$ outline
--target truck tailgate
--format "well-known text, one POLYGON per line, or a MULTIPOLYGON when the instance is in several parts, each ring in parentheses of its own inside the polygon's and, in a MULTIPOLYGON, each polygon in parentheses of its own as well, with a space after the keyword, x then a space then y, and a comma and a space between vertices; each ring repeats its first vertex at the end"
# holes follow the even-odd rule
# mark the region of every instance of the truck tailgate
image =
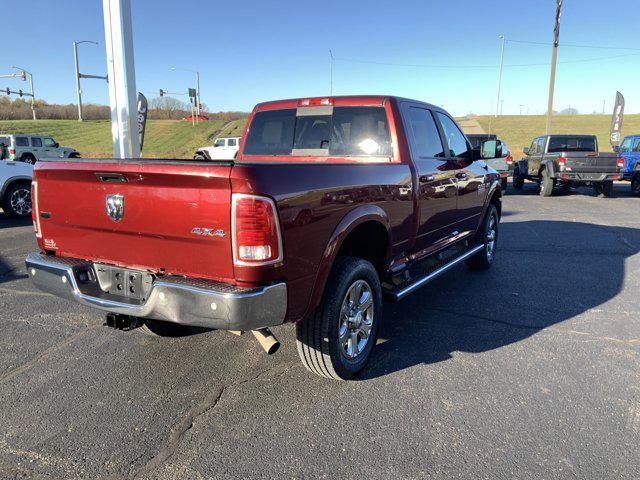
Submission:
POLYGON ((600 154, 574 152, 561 155, 567 160, 565 161, 566 169, 574 172, 587 173, 618 173, 617 156, 615 153, 598 153, 600 154))
POLYGON ((230 177, 231 164, 155 160, 77 160, 71 161, 54 161, 38 162, 35 172, 36 205, 33 213, 38 216, 41 232, 40 245, 42 249, 57 255, 158 272, 227 281, 233 278, 233 269, 230 230, 230 177), (122 196, 122 219, 114 209, 114 196, 122 196), (108 212, 108 197, 110 197, 112 214, 108 212))

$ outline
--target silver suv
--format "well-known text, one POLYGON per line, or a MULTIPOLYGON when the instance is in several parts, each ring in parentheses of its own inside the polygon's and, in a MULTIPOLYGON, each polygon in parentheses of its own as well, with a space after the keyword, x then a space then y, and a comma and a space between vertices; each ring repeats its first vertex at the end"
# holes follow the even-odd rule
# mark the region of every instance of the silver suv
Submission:
POLYGON ((53 157, 64 158, 79 158, 80 154, 75 149, 68 147, 62 147, 50 136, 23 134, 16 135, 10 134, 0 134, 0 160, 22 161, 26 163, 33 164, 40 159, 53 157))

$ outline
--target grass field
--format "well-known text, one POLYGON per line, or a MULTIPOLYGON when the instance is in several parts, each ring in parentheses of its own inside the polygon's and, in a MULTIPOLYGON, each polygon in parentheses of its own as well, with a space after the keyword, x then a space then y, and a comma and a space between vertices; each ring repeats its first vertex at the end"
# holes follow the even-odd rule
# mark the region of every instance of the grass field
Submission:
MULTIPOLYGON (((111 135, 111 121, 100 121, 48 120, 37 121, 21 120, 19 121, 0 121, 0 133, 8 133, 41 134, 50 135, 62 145, 72 147, 78 150, 83 157, 109 157, 113 155, 111 135)), ((191 122, 185 121, 161 120, 148 120, 146 129, 143 153, 143 157, 191 158, 197 147, 214 144, 212 140, 207 137, 223 127, 224 121, 210 121, 198 122, 194 128, 191 122)), ((244 120, 237 120, 225 125, 217 136, 224 135, 241 135, 244 127, 244 120)))
MULTIPOLYGON (((37 133, 51 135, 62 145, 74 147, 85 157, 108 157, 112 155, 110 121, 89 121, 79 122, 71 120, 48 120, 36 121, 23 120, 19 121, 0 121, 0 133, 37 133)), ((144 157, 191 158, 196 148, 214 143, 207 137, 223 127, 223 121, 213 121, 199 122, 194 129, 190 122, 166 120, 148 120, 143 155, 144 157)), ((529 145, 533 138, 544 133, 547 119, 543 116, 478 116, 473 118, 479 123, 486 133, 495 133, 506 143, 517 158, 522 157, 522 149, 529 145)), ((553 117, 552 133, 597 134, 601 151, 610 151, 609 134, 611 115, 562 115, 553 117)), ((230 122, 224 126, 218 135, 242 136, 246 120, 242 119, 230 122)), ((640 133, 640 115, 625 115, 622 134, 640 133)))
MULTIPOLYGON (((523 154, 522 150, 525 146, 529 146, 533 138, 545 134, 546 116, 503 116, 499 117, 487 116, 474 117, 487 133, 494 133, 506 143, 516 158, 520 158, 523 154)), ((611 120, 611 115, 560 115, 552 117, 552 133, 583 134, 597 134, 600 151, 611 151, 609 139, 609 132, 611 120)), ((624 115, 622 135, 640 133, 640 115, 624 115)))

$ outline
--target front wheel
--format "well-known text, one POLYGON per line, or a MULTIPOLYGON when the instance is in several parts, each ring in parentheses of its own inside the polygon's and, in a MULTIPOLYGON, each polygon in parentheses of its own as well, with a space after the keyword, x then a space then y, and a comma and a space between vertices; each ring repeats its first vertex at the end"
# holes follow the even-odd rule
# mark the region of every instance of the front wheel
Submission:
POLYGON ((632 177, 631 182, 631 190, 633 195, 637 197, 640 197, 640 172, 636 172, 632 177))
POLYGON ((478 233, 478 238, 483 247, 478 253, 471 257, 466 262, 471 269, 478 270, 485 270, 490 268, 495 258, 497 245, 498 235, 499 219, 497 210, 494 205, 489 205, 482 224, 478 233))
POLYGON ((298 352, 305 367, 313 373, 326 378, 341 380, 351 379, 365 367, 376 342, 379 325, 382 318, 382 296, 379 278, 375 269, 371 263, 363 259, 352 257, 338 257, 326 286, 322 302, 314 314, 296 325, 297 343, 298 352))
POLYGON ((550 176, 549 172, 546 168, 541 171, 540 177, 540 190, 539 195, 545 197, 549 197, 553 194, 554 184, 554 179, 550 176))
POLYGON ((503 192, 506 192, 508 187, 508 178, 504 177, 506 178, 502 178, 501 183, 501 188, 503 192))

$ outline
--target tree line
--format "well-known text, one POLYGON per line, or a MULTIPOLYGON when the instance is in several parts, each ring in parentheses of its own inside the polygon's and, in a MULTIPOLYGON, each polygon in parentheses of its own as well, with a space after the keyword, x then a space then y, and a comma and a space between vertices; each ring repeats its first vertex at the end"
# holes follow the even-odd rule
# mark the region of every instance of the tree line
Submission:
MULTIPOLYGON (((189 104, 173 97, 157 97, 149 100, 149 106, 148 119, 157 119, 178 120, 191 115, 189 104)), ((77 104, 50 104, 42 100, 35 100, 37 119, 78 120, 77 104)), ((20 98, 12 99, 4 95, 0 100, 0 120, 28 120, 32 119, 30 99, 20 98)), ((111 116, 109 106, 89 103, 83 103, 83 120, 109 120, 111 116)), ((246 117, 249 113, 243 112, 208 112, 204 103, 202 113, 214 121, 218 119, 228 121, 246 117)))

